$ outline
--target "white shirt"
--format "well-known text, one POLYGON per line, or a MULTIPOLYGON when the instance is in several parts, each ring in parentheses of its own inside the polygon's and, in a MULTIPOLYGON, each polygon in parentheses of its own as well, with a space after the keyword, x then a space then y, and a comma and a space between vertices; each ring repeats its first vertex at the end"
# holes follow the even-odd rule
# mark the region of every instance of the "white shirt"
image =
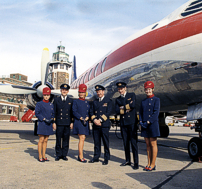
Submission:
POLYGON ((122 95, 120 96, 124 98, 125 98, 127 92, 126 92, 122 95))
POLYGON ((66 102, 67 94, 64 98, 61 94, 61 98, 63 102, 64 99, 66 102))
POLYGON ((99 97, 99 102, 101 102, 103 100, 105 96, 104 96, 100 98, 99 97))

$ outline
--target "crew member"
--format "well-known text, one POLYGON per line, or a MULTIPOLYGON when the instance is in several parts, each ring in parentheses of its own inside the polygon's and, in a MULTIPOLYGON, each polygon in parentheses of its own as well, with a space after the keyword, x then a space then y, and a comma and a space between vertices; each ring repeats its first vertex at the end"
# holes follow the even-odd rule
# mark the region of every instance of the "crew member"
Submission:
POLYGON ((40 162, 49 161, 46 156, 45 154, 46 152, 47 144, 49 136, 54 134, 52 124, 54 116, 54 109, 53 104, 49 102, 51 91, 51 89, 47 87, 46 86, 43 90, 43 101, 41 101, 36 104, 35 113, 35 114, 38 119, 38 126, 37 133, 39 137, 38 148, 38 152, 39 154, 38 159, 40 162))
POLYGON ((67 96, 68 92, 69 92, 70 86, 67 84, 62 84, 60 87, 61 91, 61 95, 55 98, 54 101, 54 107, 55 115, 53 127, 56 128, 56 146, 55 148, 56 152, 56 156, 55 161, 59 161, 59 159, 64 159, 62 160, 68 161, 68 158, 66 157, 68 153, 69 147, 70 127, 73 127, 72 105, 73 100, 67 96))
POLYGON ((120 117, 121 134, 123 139, 123 143, 125 152, 125 157, 126 161, 119 166, 122 166, 131 165, 130 150, 130 144, 131 144, 134 162, 134 164, 133 169, 137 169, 139 168, 138 159, 138 155, 137 136, 137 124, 136 105, 136 97, 134 93, 128 93, 126 90, 126 83, 122 82, 117 82, 119 83, 116 83, 120 95, 116 100, 116 113, 121 116, 120 117))
POLYGON ((147 171, 151 171, 156 169, 155 161, 156 161, 157 154, 158 150, 157 145, 157 137, 160 136, 159 126, 158 119, 160 108, 160 99, 154 96, 153 92, 154 90, 154 83, 151 81, 147 81, 144 85, 146 96, 147 94, 147 99, 142 100, 140 109, 139 113, 139 117, 141 128, 141 136, 144 137, 146 143, 147 149, 148 164, 147 165, 143 170, 147 171))
POLYGON ((105 165, 107 165, 110 158, 109 141, 109 132, 111 123, 110 122, 109 117, 112 110, 112 103, 111 99, 107 98, 105 95, 105 89, 104 87, 100 85, 96 85, 95 88, 98 97, 97 99, 93 101, 90 111, 91 119, 93 123, 93 129, 94 149, 94 155, 93 159, 90 160, 89 163, 99 162, 99 158, 101 154, 101 137, 104 145, 104 160, 102 164, 105 165))
POLYGON ((84 163, 88 162, 84 159, 83 155, 83 151, 85 136, 88 135, 89 135, 89 115, 90 105, 88 101, 86 99, 85 101, 87 87, 85 84, 81 84, 80 86, 79 84, 79 99, 74 100, 73 102, 72 109, 74 118, 74 122, 73 133, 74 134, 79 136, 79 141, 78 148, 79 150, 78 161, 84 163))

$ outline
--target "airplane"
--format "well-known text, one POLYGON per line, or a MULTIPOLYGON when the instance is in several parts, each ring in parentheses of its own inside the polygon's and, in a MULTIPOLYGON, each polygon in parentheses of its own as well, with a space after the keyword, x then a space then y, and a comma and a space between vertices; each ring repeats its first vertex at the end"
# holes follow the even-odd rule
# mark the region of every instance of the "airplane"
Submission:
MULTIPOLYGON (((202 132, 202 101, 202 59, 201 55, 202 39, 202 0, 190 0, 160 21, 153 24, 136 33, 122 42, 82 74, 70 84, 71 89, 69 93, 73 98, 78 98, 77 89, 80 84, 85 83, 88 88, 88 99, 93 100, 96 95, 94 88, 95 84, 102 84, 106 89, 106 95, 114 100, 119 95, 115 84, 119 81, 123 81, 127 83, 127 88, 128 92, 135 92, 137 103, 137 111, 139 108, 141 100, 145 98, 144 89, 144 83, 149 80, 153 81, 155 85, 155 95, 161 99, 161 111, 159 117, 161 136, 167 137, 169 134, 169 129, 165 122, 165 117, 168 115, 183 116, 187 115, 187 120, 198 120, 198 124, 194 130, 200 133, 202 132)), ((59 90, 54 90, 50 83, 47 82, 48 62, 46 48, 43 52, 41 68, 41 81, 34 84, 32 88, 15 86, 0 86, 0 92, 16 94, 14 91, 19 92, 18 94, 28 94, 30 103, 34 106, 42 97, 42 90, 45 86, 49 86, 52 90, 53 95, 59 94, 59 90)), ((199 137, 195 137, 190 140, 188 144, 188 150, 190 157, 194 159, 202 154, 202 141, 201 134, 199 137)), ((76 72, 76 65, 72 72, 76 72)))

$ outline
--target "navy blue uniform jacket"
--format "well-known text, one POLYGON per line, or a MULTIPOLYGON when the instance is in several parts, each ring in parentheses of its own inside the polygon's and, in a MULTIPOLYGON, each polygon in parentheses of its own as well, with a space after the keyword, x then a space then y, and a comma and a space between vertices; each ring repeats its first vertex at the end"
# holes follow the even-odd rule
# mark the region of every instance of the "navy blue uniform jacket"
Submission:
POLYGON ((144 137, 155 137, 160 136, 159 126, 158 119, 160 108, 160 100, 159 98, 154 96, 155 97, 149 98, 145 98, 147 99, 142 100, 139 113, 139 120, 143 122, 143 123, 148 121, 151 123, 146 129, 142 128, 142 134, 140 134, 144 137))
POLYGON ((46 135, 51 135, 55 132, 53 132, 52 123, 49 125, 42 120, 45 118, 49 120, 53 119, 54 117, 54 108, 52 103, 48 102, 48 103, 41 101, 37 103, 36 106, 35 110, 35 114, 38 119, 38 123, 37 134, 46 135))
POLYGON ((83 125, 80 119, 82 116, 84 120, 86 117, 90 118, 89 112, 90 108, 90 105, 88 101, 84 100, 85 101, 78 99, 77 99, 73 101, 72 112, 73 110, 74 121, 73 134, 78 134, 89 135, 89 121, 87 121, 86 126, 83 125))
POLYGON ((135 124, 137 119, 136 110, 136 97, 134 93, 128 93, 127 91, 125 98, 124 98, 120 96, 116 99, 116 114, 120 115, 120 122, 121 126, 135 124), (124 110, 120 110, 121 105, 122 106, 124 106, 124 110))
MULTIPOLYGON (((112 100, 108 98, 105 96, 101 102, 99 102, 99 99, 94 100, 90 109, 90 114, 92 122, 93 121, 96 119, 100 119, 102 120, 101 124, 102 123, 101 127, 106 127, 110 127, 111 125, 111 123, 109 117, 112 110, 112 100)), ((93 126, 95 126, 97 125, 93 124, 93 126)), ((101 126, 97 126, 98 127, 99 127, 101 126)))
POLYGON ((54 99, 54 108, 55 116, 54 121, 56 124, 57 125, 61 125, 65 126, 66 125, 71 125, 69 124, 73 123, 72 105, 73 100, 67 96, 66 101, 62 101, 61 96, 59 96, 54 99))

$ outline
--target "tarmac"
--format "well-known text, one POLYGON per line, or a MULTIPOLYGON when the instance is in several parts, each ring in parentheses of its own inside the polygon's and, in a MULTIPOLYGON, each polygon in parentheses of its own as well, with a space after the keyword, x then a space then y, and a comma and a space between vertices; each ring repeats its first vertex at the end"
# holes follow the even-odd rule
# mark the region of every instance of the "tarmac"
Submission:
MULTIPOLYGON (((139 188, 137 189, 158 188, 174 189, 185 188, 202 188, 202 163, 192 162, 187 151, 188 140, 199 135, 188 127, 184 127, 170 126, 170 134, 168 138, 158 138, 158 148, 159 150, 156 165, 158 170, 150 172, 143 171, 144 166, 147 164, 146 145, 143 138, 139 136, 139 162, 140 168, 134 171, 131 166, 121 167, 119 166, 125 160, 122 140, 117 138, 113 127, 110 131, 110 141, 111 159, 108 165, 102 165, 103 157, 103 145, 100 162, 91 164, 77 161, 78 153, 78 137, 72 134, 70 138, 70 147, 68 155, 68 161, 61 160, 55 162, 55 134, 49 137, 47 152, 47 156, 50 161, 42 163, 37 160, 38 156, 37 146, 38 142, 38 136, 33 135, 34 123, 18 123, 0 122, 0 163, 1 167, 0 172, 0 188, 54 188, 89 189, 93 188, 114 189, 139 188)), ((94 145, 92 135, 88 135, 86 139, 84 149, 84 157, 89 161, 93 156, 94 145)))

